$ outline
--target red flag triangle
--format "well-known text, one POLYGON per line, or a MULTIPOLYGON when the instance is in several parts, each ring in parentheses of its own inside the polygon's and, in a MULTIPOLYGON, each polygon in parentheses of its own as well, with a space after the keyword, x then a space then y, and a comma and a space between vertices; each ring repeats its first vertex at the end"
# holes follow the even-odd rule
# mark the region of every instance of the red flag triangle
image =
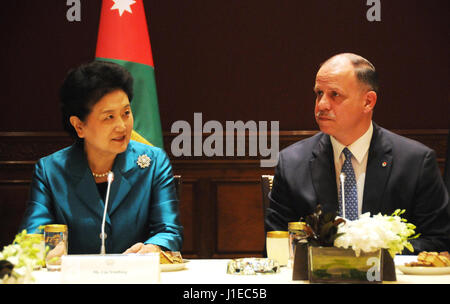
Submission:
POLYGON ((143 2, 142 0, 103 0, 101 13, 96 52, 96 58, 105 58, 116 59, 135 62, 148 65, 154 67, 149 36, 148 31, 143 2))

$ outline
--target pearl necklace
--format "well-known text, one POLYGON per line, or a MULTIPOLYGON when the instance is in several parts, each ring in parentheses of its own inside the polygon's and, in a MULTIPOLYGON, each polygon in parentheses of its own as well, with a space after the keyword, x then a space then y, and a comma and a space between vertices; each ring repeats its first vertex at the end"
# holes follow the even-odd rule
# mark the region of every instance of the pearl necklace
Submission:
POLYGON ((99 178, 106 177, 111 171, 111 170, 105 173, 99 174, 92 172, 92 175, 97 178, 99 178))

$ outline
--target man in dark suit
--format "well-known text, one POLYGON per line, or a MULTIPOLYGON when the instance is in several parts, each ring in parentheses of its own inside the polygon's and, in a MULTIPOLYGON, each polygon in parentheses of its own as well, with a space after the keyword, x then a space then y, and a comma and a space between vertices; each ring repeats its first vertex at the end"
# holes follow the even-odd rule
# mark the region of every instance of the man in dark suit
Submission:
POLYGON ((314 90, 316 94, 315 115, 321 132, 307 139, 298 142, 281 151, 275 173, 273 188, 269 196, 271 202, 266 214, 265 224, 266 230, 287 230, 287 222, 296 221, 312 213, 319 203, 325 213, 335 211, 347 218, 357 218, 361 213, 369 212, 373 215, 380 212, 389 215, 397 209, 406 209, 403 217, 416 226, 416 233, 422 233, 419 238, 411 241, 416 253, 422 251, 440 251, 449 250, 450 229, 449 198, 437 165, 435 152, 427 147, 415 141, 400 136, 380 127, 372 122, 373 110, 377 100, 378 80, 374 66, 367 60, 355 54, 346 53, 333 56, 321 65, 316 77, 314 90), (354 187, 347 192, 347 188, 343 190, 345 207, 342 203, 341 194, 343 187, 354 187), (341 177, 346 180, 341 184, 341 177), (343 177, 341 171, 346 173, 343 177))

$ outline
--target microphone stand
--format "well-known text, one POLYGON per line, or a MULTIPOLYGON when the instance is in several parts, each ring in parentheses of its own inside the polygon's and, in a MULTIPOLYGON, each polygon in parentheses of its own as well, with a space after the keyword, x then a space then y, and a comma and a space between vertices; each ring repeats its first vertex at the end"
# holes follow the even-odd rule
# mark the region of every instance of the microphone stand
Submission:
POLYGON ((107 236, 105 233, 105 222, 108 205, 110 188, 112 182, 114 178, 114 174, 111 170, 108 174, 107 179, 108 184, 107 185, 107 190, 106 194, 104 210, 102 222, 100 238, 101 238, 101 248, 100 252, 101 256, 106 254, 105 245, 105 238, 106 240, 107 236))
POLYGON ((343 171, 340 175, 341 188, 341 192, 342 210, 342 216, 345 220, 345 195, 344 186, 346 175, 343 171))

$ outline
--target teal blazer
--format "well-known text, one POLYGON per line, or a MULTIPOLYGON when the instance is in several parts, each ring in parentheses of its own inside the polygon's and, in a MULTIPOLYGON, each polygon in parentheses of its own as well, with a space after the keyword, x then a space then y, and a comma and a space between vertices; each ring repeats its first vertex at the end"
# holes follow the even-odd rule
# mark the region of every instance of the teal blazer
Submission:
MULTIPOLYGON (((106 237, 106 253, 121 253, 136 243, 140 242, 162 246, 172 251, 179 251, 182 245, 183 229, 179 220, 179 203, 176 192, 171 166, 168 158, 163 150, 133 141, 130 141, 126 151, 117 155, 113 167, 114 179, 111 185, 105 229, 106 237), (143 168, 137 164, 137 160, 140 155, 147 155, 150 159, 150 166, 143 168)), ((100 253, 101 243, 100 236, 104 207, 104 202, 100 195, 85 155, 82 143, 77 143, 39 160, 35 166, 35 170, 31 185, 30 198, 20 229, 25 229, 32 234, 40 225, 51 224, 66 224, 68 228, 68 246, 70 254, 100 253)))

